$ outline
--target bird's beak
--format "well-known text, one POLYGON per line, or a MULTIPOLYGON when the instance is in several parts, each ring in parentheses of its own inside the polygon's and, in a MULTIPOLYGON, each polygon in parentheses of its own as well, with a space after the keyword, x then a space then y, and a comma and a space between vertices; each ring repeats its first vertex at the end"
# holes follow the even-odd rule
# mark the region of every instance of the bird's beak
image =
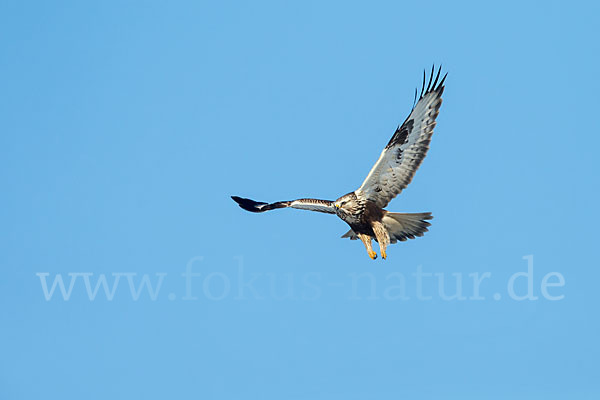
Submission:
POLYGON ((336 209, 339 209, 340 207, 339 203, 335 203, 334 206, 336 209))

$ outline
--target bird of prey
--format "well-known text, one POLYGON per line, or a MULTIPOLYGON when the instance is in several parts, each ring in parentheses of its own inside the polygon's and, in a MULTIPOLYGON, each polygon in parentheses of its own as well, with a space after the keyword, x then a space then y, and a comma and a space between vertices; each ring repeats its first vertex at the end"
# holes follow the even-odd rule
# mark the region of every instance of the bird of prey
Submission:
POLYGON ((235 196, 231 198, 247 211, 258 213, 285 207, 335 214, 349 225, 351 229, 341 238, 361 239, 371 259, 375 259, 377 255, 372 246, 372 238, 378 242, 382 258, 386 259, 386 248, 389 244, 422 236, 430 225, 428 221, 433 218, 430 212, 416 213, 393 213, 384 209, 411 181, 416 171, 427 153, 442 101, 442 96, 446 74, 439 81, 441 70, 440 66, 434 80, 435 67, 433 67, 426 87, 426 73, 423 74, 423 82, 417 102, 417 90, 415 90, 415 101, 411 112, 402 125, 398 127, 364 181, 358 189, 332 201, 308 198, 270 203, 259 202, 235 196))

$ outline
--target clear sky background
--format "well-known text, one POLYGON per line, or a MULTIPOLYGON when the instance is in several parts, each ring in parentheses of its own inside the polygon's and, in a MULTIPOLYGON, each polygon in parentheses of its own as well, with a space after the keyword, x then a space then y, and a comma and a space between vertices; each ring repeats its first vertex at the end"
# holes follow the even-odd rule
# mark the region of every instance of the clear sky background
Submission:
MULTIPOLYGON (((595 399, 600 395, 599 338, 598 200, 599 6, 594 2, 372 2, 49 2, 3 1, 0 6, 0 398, 5 399, 430 399, 595 399), (449 72, 443 104, 430 151, 411 185, 387 207, 394 212, 434 212, 433 226, 423 238, 390 246, 387 260, 370 260, 360 242, 339 239, 348 227, 335 216, 285 209, 257 215, 243 211, 228 197, 233 194, 270 202, 308 196, 332 199, 358 188, 396 127, 407 116, 423 72, 435 62, 449 72), (531 283, 535 300, 514 300, 507 285, 513 273, 527 272, 529 255, 533 256, 531 283), (112 283, 123 273, 110 301, 101 287, 92 301, 86 293, 85 276, 94 286, 102 273, 112 283), (65 301, 58 286, 47 301, 41 284, 62 275, 66 288, 75 272, 72 294, 65 301), (154 301, 144 287, 134 301, 128 279, 138 288, 145 273, 154 288, 163 279, 154 301), (542 279, 550 272, 560 273, 565 285, 547 288, 551 301, 541 293, 542 279), (439 294, 439 277, 447 296, 456 293, 456 276, 461 276, 463 299, 449 300, 439 294), (475 300, 472 273, 488 274, 475 300), (185 273, 188 263, 195 274, 186 287, 185 273), (418 272, 439 274, 417 281, 418 272)), ((513 297, 527 293, 527 276, 516 278, 513 297)), ((560 285, 558 274, 546 281, 560 285)))

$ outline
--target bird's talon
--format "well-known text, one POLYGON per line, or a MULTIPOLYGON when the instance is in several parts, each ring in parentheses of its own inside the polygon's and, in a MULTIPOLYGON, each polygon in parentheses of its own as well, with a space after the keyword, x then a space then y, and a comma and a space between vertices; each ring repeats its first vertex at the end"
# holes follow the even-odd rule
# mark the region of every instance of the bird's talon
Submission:
POLYGON ((377 258, 377 253, 374 251, 369 251, 369 257, 374 260, 377 258))
POLYGON ((387 257, 387 255, 385 251, 381 251, 381 255, 383 259, 386 259, 387 257))

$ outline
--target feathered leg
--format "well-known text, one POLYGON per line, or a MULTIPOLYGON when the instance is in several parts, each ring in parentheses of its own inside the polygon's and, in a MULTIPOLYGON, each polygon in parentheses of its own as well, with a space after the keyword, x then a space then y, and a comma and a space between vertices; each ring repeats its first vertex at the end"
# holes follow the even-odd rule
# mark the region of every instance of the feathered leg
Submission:
POLYGON ((358 236, 365 246, 369 256, 373 260, 377 258, 377 255, 375 251, 373 251, 372 244, 372 237, 368 235, 358 233, 360 234, 356 235, 358 236))
POLYGON ((379 221, 372 222, 372 227, 379 245, 382 258, 386 259, 387 255, 386 252, 386 248, 390 243, 390 239, 389 234, 383 223, 379 221))

